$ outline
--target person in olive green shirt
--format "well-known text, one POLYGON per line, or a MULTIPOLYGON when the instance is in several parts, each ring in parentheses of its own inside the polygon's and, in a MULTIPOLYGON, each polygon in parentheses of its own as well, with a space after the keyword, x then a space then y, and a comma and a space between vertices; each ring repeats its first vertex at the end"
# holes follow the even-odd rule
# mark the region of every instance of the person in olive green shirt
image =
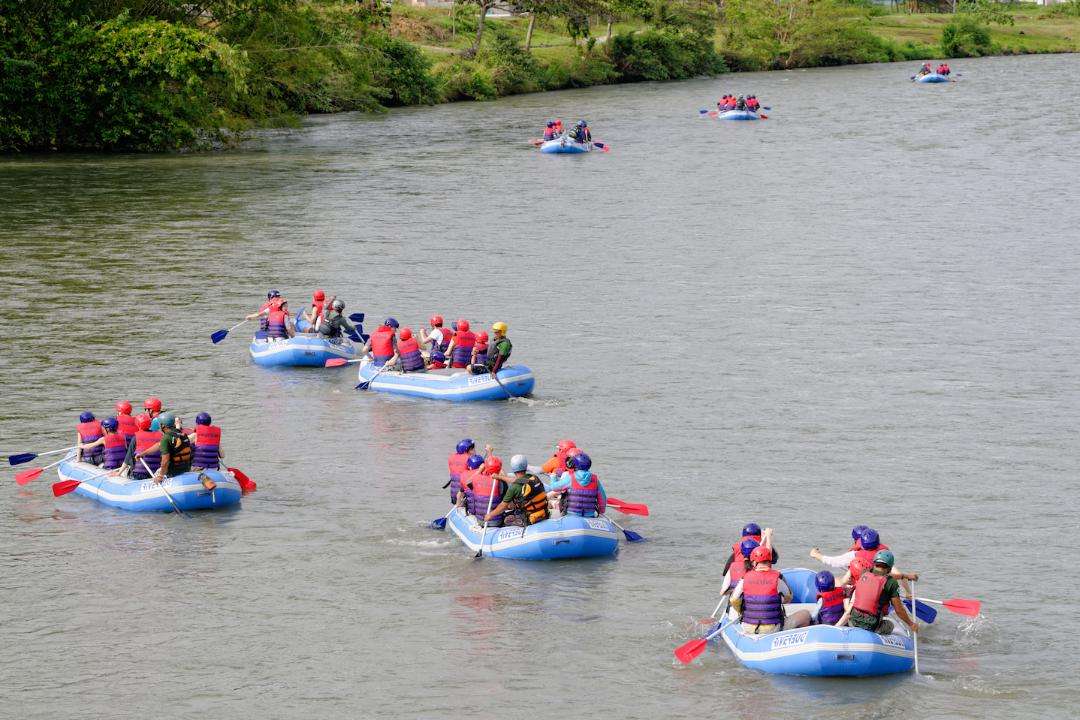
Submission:
MULTIPOLYGON (((192 443, 183 431, 179 419, 172 412, 166 412, 160 415, 162 438, 159 444, 159 449, 161 456, 161 463, 159 469, 152 479, 159 483, 166 477, 173 477, 190 472, 193 454, 192 443)), ((199 480, 208 491, 216 488, 216 484, 205 474, 199 473, 199 480)))
POLYGON ((485 521, 508 511, 503 520, 504 526, 519 526, 526 527, 549 517, 547 494, 541 480, 536 476, 528 472, 528 461, 524 455, 518 454, 511 457, 510 468, 514 475, 510 477, 497 474, 493 477, 508 483, 508 488, 498 505, 485 517, 485 521))
POLYGON ((863 575, 886 576, 876 603, 877 613, 868 613, 855 608, 854 601, 860 591, 860 582, 856 583, 855 595, 845 601, 846 607, 845 613, 835 625, 839 626, 848 625, 885 635, 891 634, 894 626, 892 621, 884 617, 890 605, 898 618, 911 628, 913 633, 918 631, 917 624, 908 613, 900 598, 900 588, 899 581, 890 575, 894 562, 892 551, 882 550, 875 555, 873 569, 863 575))
POLYGON ((500 321, 492 325, 493 338, 486 365, 476 364, 469 367, 470 374, 483 374, 488 373, 495 374, 502 368, 512 351, 512 342, 505 336, 509 326, 504 322, 500 321))

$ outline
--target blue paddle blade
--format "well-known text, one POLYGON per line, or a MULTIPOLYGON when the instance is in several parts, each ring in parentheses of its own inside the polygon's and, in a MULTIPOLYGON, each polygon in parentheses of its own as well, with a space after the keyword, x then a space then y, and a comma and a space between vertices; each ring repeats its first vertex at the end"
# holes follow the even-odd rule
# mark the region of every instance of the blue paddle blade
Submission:
POLYGON ((430 524, 431 528, 437 530, 444 530, 446 526, 447 520, 445 517, 441 517, 432 521, 430 524))
MULTIPOLYGON (((915 615, 918 619, 928 624, 932 624, 936 619, 937 615, 937 611, 933 608, 921 602, 916 601, 915 615)), ((904 598, 903 603, 910 613, 911 610, 911 602, 904 598)))
POLYGON ((222 329, 215 332, 211 335, 211 339, 214 344, 221 342, 228 334, 228 330, 222 329))
POLYGON ((632 543, 635 542, 641 542, 645 541, 645 538, 639 534, 631 530, 623 529, 624 534, 627 541, 632 543))
POLYGON ((368 390, 370 386, 370 381, 361 382, 355 386, 355 389, 362 390, 368 390))
POLYGON ((33 453, 24 453, 22 454, 16 454, 8 457, 8 461, 11 466, 17 465, 32 461, 38 456, 33 453))
POLYGON ((362 323, 365 318, 365 313, 354 313, 349 316, 349 320, 354 323, 362 323))

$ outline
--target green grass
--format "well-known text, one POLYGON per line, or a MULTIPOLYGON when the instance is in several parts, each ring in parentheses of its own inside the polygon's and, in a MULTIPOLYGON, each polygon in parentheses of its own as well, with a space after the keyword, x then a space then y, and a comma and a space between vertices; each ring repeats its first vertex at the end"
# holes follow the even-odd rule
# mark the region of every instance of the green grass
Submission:
MULTIPOLYGON (((990 28, 993 41, 1002 54, 1080 52, 1080 18, 1061 15, 1054 16, 1043 8, 1033 7, 1014 10, 1015 26, 994 25, 990 28)), ((871 29, 882 37, 902 43, 911 41, 935 46, 939 44, 942 29, 953 17, 948 14, 889 14, 871 18, 871 29)))

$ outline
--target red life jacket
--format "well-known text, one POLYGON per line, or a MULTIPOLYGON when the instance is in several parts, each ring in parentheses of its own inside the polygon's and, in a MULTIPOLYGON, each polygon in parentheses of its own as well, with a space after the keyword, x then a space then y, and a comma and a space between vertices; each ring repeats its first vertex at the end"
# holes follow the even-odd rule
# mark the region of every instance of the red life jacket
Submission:
POLYGON ((267 320, 267 338, 283 338, 287 337, 287 314, 278 307, 270 311, 267 320))
POLYGON ((872 563, 865 562, 862 558, 857 557, 849 563, 848 570, 851 575, 851 579, 852 583, 857 582, 861 575, 872 568, 872 563))
POLYGON ((384 364, 392 358, 394 354, 393 341, 394 333, 393 328, 384 325, 379 327, 371 336, 370 340, 371 344, 371 351, 376 365, 380 366, 384 364))
POLYGON ((872 567, 876 554, 880 551, 889 549, 889 546, 880 542, 876 549, 870 550, 860 548, 855 551, 856 555, 856 559, 860 559, 868 565, 872 567))
POLYGON ((218 426, 208 425, 197 425, 195 429, 196 436, 194 449, 193 466, 217 470, 220 466, 220 448, 221 430, 218 426))
POLYGON ((458 368, 462 368, 467 367, 471 358, 473 348, 475 344, 475 333, 471 331, 457 331, 453 337, 454 347, 451 367, 458 368))
POLYGON ((398 351, 404 367, 406 371, 417 371, 422 370, 425 368, 423 357, 420 351, 419 344, 413 336, 408 339, 400 341, 398 345, 398 351))
MULTIPOLYGON (((470 476, 471 488, 467 495, 469 513, 483 519, 489 508, 494 509, 500 502, 505 491, 505 487, 503 481, 496 481, 493 476, 482 472, 478 469, 470 476)), ((489 520, 489 525, 499 527, 502 523, 502 515, 489 520)))
POLYGON ((739 581, 743 579, 747 572, 746 565, 746 560, 740 553, 732 562, 729 568, 730 586, 735 587, 739 581))
POLYGON ((123 436, 126 441, 130 440, 134 436, 137 431, 137 426, 134 418, 130 415, 125 414, 121 414, 116 417, 118 424, 118 432, 123 436))
POLYGON ((882 616, 881 595, 888 576, 867 572, 862 574, 855 586, 853 597, 853 608, 863 613, 877 617, 882 616))
POLYGON ((751 538, 761 544, 761 535, 745 535, 740 538, 740 540, 732 545, 732 551, 735 558, 742 557, 740 545, 744 541, 751 538))
POLYGON ((779 571, 773 570, 762 571, 756 570, 750 570, 744 576, 742 582, 743 607, 742 622, 746 624, 765 625, 778 625, 783 623, 783 610, 778 588, 780 576, 779 571))
POLYGON ((822 601, 822 605, 819 615, 819 623, 824 624, 835 624, 843 614, 845 594, 843 587, 817 593, 818 599, 822 601))
POLYGON ((100 421, 95 420, 77 424, 77 429, 81 442, 86 443, 93 442, 101 438, 104 434, 100 421))

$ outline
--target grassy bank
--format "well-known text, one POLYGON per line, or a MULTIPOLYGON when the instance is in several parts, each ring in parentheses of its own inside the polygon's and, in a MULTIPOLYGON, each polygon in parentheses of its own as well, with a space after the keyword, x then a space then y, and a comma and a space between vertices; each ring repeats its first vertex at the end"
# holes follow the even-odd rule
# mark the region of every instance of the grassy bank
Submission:
POLYGON ((52 0, 48 14, 21 0, 0 0, 0 151, 45 150, 155 151, 219 146, 237 141, 246 129, 297 122, 305 114, 358 110, 376 112, 395 106, 491 99, 514 94, 646 80, 675 80, 736 70, 761 70, 998 54, 1077 51, 1080 37, 1080 0, 1048 9, 982 0, 961 0, 959 14, 890 14, 865 0, 547 0, 515 0, 533 16, 479 18, 493 0, 460 0, 454 9, 386 5, 380 0, 97 0, 52 0))

